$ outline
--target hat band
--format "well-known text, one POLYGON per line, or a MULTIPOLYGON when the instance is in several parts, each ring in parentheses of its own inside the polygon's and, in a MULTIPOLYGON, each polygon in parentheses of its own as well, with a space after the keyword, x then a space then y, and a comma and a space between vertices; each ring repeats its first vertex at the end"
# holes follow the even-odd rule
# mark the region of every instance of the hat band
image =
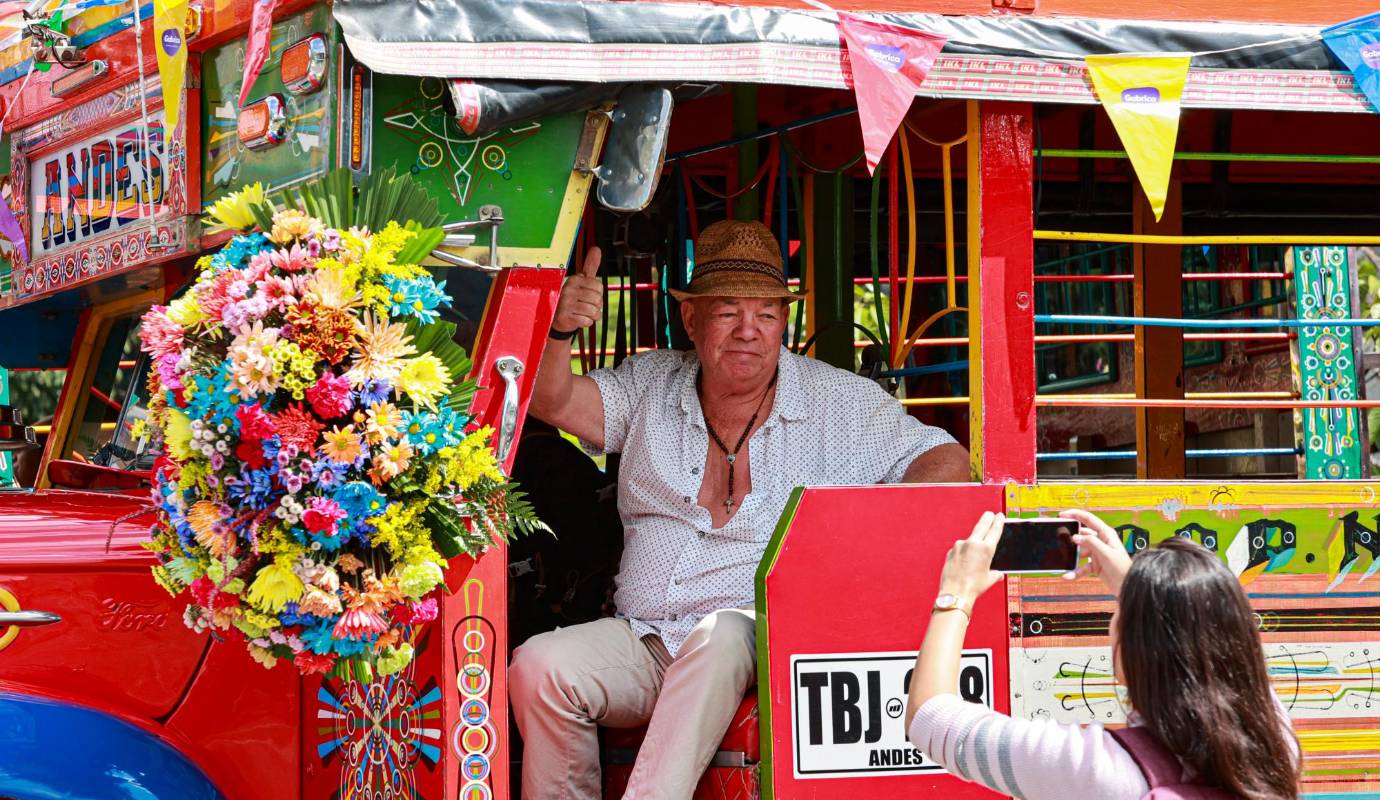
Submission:
POLYGON ((697 283, 702 279, 720 273, 732 272, 757 274, 768 277, 783 287, 787 286, 784 274, 781 270, 763 262, 743 260, 719 260, 696 265, 692 283, 697 283))

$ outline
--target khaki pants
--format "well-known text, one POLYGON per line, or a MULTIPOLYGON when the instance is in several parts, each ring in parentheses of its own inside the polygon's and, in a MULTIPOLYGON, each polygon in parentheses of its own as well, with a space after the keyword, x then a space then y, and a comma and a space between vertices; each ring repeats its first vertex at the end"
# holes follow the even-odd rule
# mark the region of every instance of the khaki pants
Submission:
POLYGON ((522 800, 596 800, 602 796, 597 725, 625 728, 649 724, 649 731, 639 752, 624 798, 688 800, 721 741, 755 673, 755 614, 749 610, 731 609, 713 613, 699 623, 673 660, 657 635, 638 639, 624 619, 603 619, 534 636, 514 653, 508 677, 513 713, 525 743, 522 770, 522 800))

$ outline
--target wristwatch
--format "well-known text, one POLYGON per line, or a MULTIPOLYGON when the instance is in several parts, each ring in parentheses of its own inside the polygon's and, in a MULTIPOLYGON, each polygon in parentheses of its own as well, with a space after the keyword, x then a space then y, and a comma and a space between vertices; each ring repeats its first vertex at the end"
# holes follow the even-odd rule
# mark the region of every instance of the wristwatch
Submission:
POLYGON ((931 614, 946 611, 957 610, 963 613, 971 621, 971 615, 967 609, 963 607, 963 600, 955 594, 947 593, 942 593, 937 596, 931 614))

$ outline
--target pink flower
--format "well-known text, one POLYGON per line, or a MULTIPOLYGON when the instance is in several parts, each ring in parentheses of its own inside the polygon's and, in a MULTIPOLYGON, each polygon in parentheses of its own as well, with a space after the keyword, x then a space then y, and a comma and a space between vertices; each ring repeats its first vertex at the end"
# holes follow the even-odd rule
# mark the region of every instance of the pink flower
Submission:
POLYGON ((293 282, 288 278, 280 276, 272 276, 265 279, 260 285, 260 294, 271 308, 281 310, 296 303, 297 299, 293 282))
POLYGON ((344 613, 333 628, 333 635, 337 638, 359 639, 375 633, 382 633, 388 630, 389 625, 381 614, 365 608, 353 608, 344 613))
POLYGON ((326 371, 317 382, 306 390, 306 397, 317 415, 327 420, 343 416, 353 407, 349 379, 326 371))
POLYGON ((311 498, 307 504, 307 508, 302 517, 302 523, 311 533, 332 536, 336 535, 338 521, 346 516, 345 512, 333 499, 317 496, 311 498))
POLYGON ((274 266, 286 272, 299 272, 311 266, 312 260, 307 251, 298 244, 294 244, 289 248, 269 252, 269 258, 274 266))
POLYGON ((180 356, 183 344, 184 329, 166 316, 167 306, 155 305, 144 314, 141 329, 141 350, 155 357, 161 358, 166 355, 180 356))
POLYGON ((259 402, 248 405, 241 405, 236 408, 235 415, 240 424, 240 436, 241 440, 260 441, 266 439, 274 435, 275 430, 272 418, 264 412, 259 402))
POLYGON ((178 367, 180 360, 179 355, 174 353, 165 353, 157 358, 156 365, 160 380, 166 389, 175 391, 186 388, 180 378, 178 367))
POLYGON ((438 613, 436 598, 428 598, 420 601, 399 605, 393 608, 392 614, 394 621, 401 624, 419 624, 429 622, 435 619, 438 613))

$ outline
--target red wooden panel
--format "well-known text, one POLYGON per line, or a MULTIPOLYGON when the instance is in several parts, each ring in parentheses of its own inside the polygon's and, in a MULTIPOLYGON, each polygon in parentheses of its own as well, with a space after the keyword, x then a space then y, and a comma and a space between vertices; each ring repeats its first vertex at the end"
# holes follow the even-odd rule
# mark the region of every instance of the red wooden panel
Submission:
MULTIPOLYGON (((792 655, 899 652, 917 652, 937 590, 941 565, 953 540, 968 533, 982 511, 1002 509, 1004 500, 1001 486, 947 485, 804 489, 768 549, 758 576, 759 690, 762 696, 763 758, 763 795, 792 800, 831 798, 862 800, 936 796, 952 798, 991 797, 991 792, 947 774, 793 777, 794 740, 792 655)), ((964 648, 991 650, 992 699, 997 710, 1009 710, 1007 627, 1004 592, 998 586, 977 602, 964 648)), ((902 726, 898 718, 885 718, 883 725, 902 726)))
POLYGON ((1018 103, 981 103, 978 111, 981 187, 980 272, 982 416, 980 426, 983 478, 985 483, 1035 482, 1036 427, 1035 423, 1034 304, 1032 226, 1032 150, 1031 105, 1018 103))

